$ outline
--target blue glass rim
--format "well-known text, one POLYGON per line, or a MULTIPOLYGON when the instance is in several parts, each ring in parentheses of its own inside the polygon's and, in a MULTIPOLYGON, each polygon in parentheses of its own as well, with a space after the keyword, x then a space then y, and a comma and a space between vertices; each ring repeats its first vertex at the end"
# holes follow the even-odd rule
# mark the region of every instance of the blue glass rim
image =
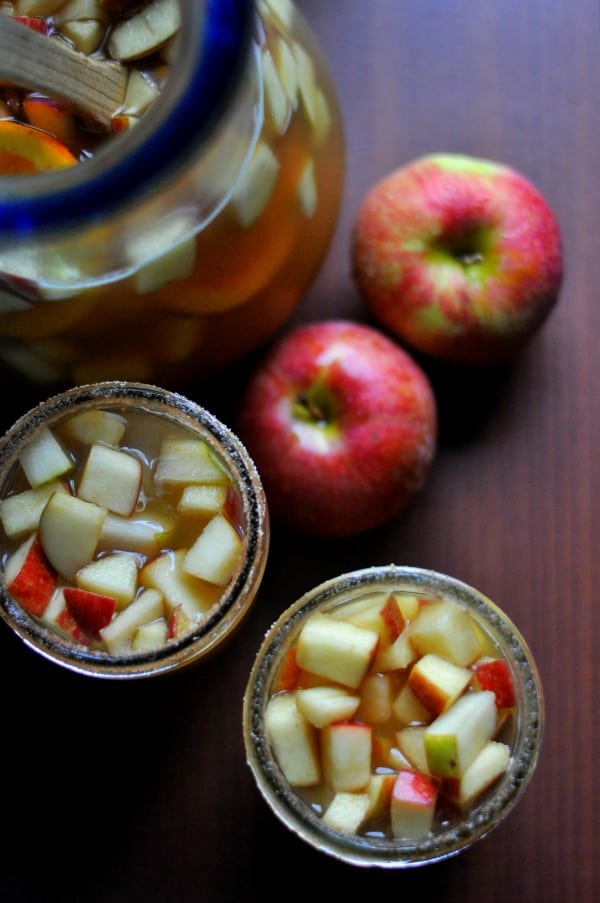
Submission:
MULTIPOLYGON (((18 177, 29 183, 26 193, 0 197, 0 237, 27 238, 96 221, 111 211, 128 207, 132 200, 156 189, 167 176, 178 169, 211 131, 232 97, 246 61, 253 31, 255 0, 206 0, 201 11, 197 0, 180 0, 183 21, 181 38, 184 50, 197 64, 190 68, 189 78, 173 104, 165 106, 169 94, 167 82, 165 97, 155 101, 155 107, 161 106, 162 116, 155 128, 143 130, 144 140, 127 142, 125 134, 108 140, 107 145, 122 141, 123 153, 111 155, 110 165, 94 166, 95 158, 68 169, 30 177, 18 177)), ((131 131, 142 132, 143 121, 131 131)), ((96 154, 100 163, 104 147, 96 154)))

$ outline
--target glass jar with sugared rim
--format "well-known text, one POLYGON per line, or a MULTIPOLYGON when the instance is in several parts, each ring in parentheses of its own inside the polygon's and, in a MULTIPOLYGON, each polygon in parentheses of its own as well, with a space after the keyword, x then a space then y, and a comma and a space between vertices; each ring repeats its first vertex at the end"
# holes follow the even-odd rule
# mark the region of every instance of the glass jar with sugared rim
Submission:
POLYGON ((73 388, 46 400, 20 418, 0 440, 0 509, 1 617, 27 645, 51 661, 79 674, 118 679, 148 677, 171 673, 199 661, 223 643, 242 622, 258 592, 266 565, 270 538, 268 509, 261 481, 252 460, 238 437, 210 412, 181 395, 149 384, 108 382, 73 388))
POLYGON ((283 824, 303 841, 337 859, 353 865, 394 869, 424 865, 454 856, 488 834, 513 810, 533 775, 538 759, 544 724, 544 700, 538 669, 524 638, 505 613, 481 592, 450 576, 421 568, 387 565, 342 574, 310 590, 280 616, 267 632, 253 664, 244 697, 243 729, 247 761, 263 798, 283 824))

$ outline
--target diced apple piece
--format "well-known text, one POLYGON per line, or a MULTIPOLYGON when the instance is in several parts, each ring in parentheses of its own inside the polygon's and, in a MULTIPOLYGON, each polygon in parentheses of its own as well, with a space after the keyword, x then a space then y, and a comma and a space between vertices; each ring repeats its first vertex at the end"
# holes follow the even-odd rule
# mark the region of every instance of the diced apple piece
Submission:
POLYGON ((402 770, 397 776, 392 793, 390 807, 392 835, 396 838, 417 838, 427 834, 432 829, 439 788, 438 782, 429 776, 415 771, 402 770))
POLYGON ((168 626, 166 621, 162 618, 145 624, 140 625, 136 631, 131 644, 131 650, 137 652, 150 651, 160 648, 165 645, 168 637, 168 626))
POLYGON ((291 109, 287 95, 279 79, 278 73, 270 51, 266 48, 261 55, 262 76, 265 98, 266 118, 277 134, 284 134, 290 119, 291 109))
POLYGON ((298 686, 301 670, 297 663, 296 646, 291 646, 286 651, 274 681, 273 692, 276 693, 295 690, 298 686))
POLYGON ((287 41, 283 37, 279 36, 274 40, 272 47, 272 53, 280 82, 286 93, 287 98, 293 110, 297 109, 298 104, 298 78, 296 62, 292 51, 287 41))
POLYGON ((426 653, 412 667, 408 679, 410 687, 425 707, 434 715, 438 715, 450 707, 463 692, 471 681, 472 675, 470 669, 457 665, 434 653, 426 653))
POLYGON ((423 605, 410 626, 411 641, 420 654, 435 653, 459 665, 470 666, 482 653, 481 644, 468 612, 452 599, 423 605))
POLYGON ((193 625, 180 604, 172 610, 168 620, 168 639, 176 639, 187 634, 193 625))
POLYGON ((53 16, 53 20, 55 24, 60 26, 69 21, 93 19, 103 22, 108 22, 108 14, 106 6, 99 0, 67 0, 64 4, 60 5, 53 16))
POLYGON ((297 193, 303 214, 307 219, 311 219, 316 212, 318 200, 318 192, 316 180, 314 161, 311 159, 307 159, 298 179, 297 188, 297 193))
POLYGON ((156 83, 145 73, 137 69, 133 69, 129 72, 123 105, 123 112, 127 114, 139 117, 149 108, 158 97, 160 92, 156 83))
POLYGON ((321 612, 315 612, 305 623, 300 633, 297 644, 297 659, 300 667, 317 675, 334 681, 354 689, 358 688, 375 656, 381 638, 377 632, 361 628, 321 612))
POLYGON ((98 549, 109 550, 120 550, 140 553, 148 557, 153 557, 167 544, 176 524, 176 520, 163 512, 146 510, 142 513, 128 517, 108 513, 103 524, 98 549))
POLYGON ((347 720, 353 717, 357 710, 360 702, 360 697, 341 687, 329 686, 317 686, 298 690, 296 698, 298 709, 314 727, 321 728, 335 721, 347 720))
POLYGON ((360 687, 360 704, 357 714, 358 719, 374 725, 384 723, 389 720, 392 714, 392 704, 394 696, 394 690, 391 677, 387 674, 376 673, 366 676, 360 687))
POLYGON ((108 595, 114 597, 117 601, 117 608, 121 609, 129 605, 134 598, 137 590, 138 565, 136 556, 130 553, 118 552, 98 558, 85 565, 76 573, 75 578, 76 586, 101 595, 108 595))
POLYGON ((227 503, 228 489, 225 485, 194 485, 184 487, 177 509, 178 513, 182 515, 198 516, 202 517, 224 512, 227 503))
POLYGON ((48 427, 42 427, 36 434, 32 440, 24 449, 19 458, 22 467, 30 486, 35 487, 47 482, 57 479, 72 469, 73 462, 59 441, 48 427))
POLYGON ((371 748, 372 730, 370 725, 355 721, 339 721, 323 727, 321 731, 321 753, 324 776, 327 782, 334 792, 345 791, 361 791, 366 789, 369 783, 371 772, 371 748))
POLYGON ((183 562, 183 570, 187 573, 213 584, 223 587, 229 583, 233 576, 241 556, 242 540, 233 526, 223 515, 217 514, 209 521, 188 551, 183 562))
POLYGON ((370 805, 370 799, 367 793, 341 792, 336 793, 322 816, 322 822, 329 827, 342 833, 351 835, 356 834, 366 819, 370 805))
POLYGON ((61 26, 60 30, 72 43, 76 50, 87 55, 91 55, 99 48, 103 41, 105 36, 105 27, 102 22, 94 19, 82 20, 67 21, 61 26))
POLYGON ((14 600, 33 615, 40 617, 46 608, 54 592, 57 581, 56 573, 50 565, 43 550, 38 533, 33 533, 8 558, 5 568, 5 581, 7 590, 14 600))
POLYGON ((45 553, 49 561, 62 577, 69 581, 73 581, 76 572, 93 558, 100 536, 104 519, 106 515, 106 509, 63 492, 55 492, 48 501, 40 517, 39 528, 40 539, 45 553))
POLYGON ((155 474, 155 480, 159 485, 174 486, 185 486, 193 483, 226 485, 229 481, 226 473, 217 460, 206 442, 198 438, 167 438, 162 443, 155 474))
MULTIPOLYGON (((471 807, 476 800, 506 771, 510 761, 510 751, 508 746, 496 741, 490 740, 484 746, 467 769, 462 777, 456 781, 456 785, 448 796, 464 811, 471 807)), ((446 785, 443 790, 447 790, 446 785)))
POLYGON ((50 627, 75 642, 87 646, 91 645, 92 637, 81 628, 67 607, 64 595, 64 588, 58 587, 52 597, 41 618, 42 623, 50 627))
POLYGON ((378 818, 388 813, 390 804, 393 787, 396 779, 396 774, 391 773, 376 773, 372 774, 367 790, 369 801, 369 807, 367 813, 367 819, 378 818))
POLYGON ((496 711, 495 698, 492 691, 481 691, 464 694, 447 710, 437 717, 424 731, 424 741, 429 767, 433 774, 442 777, 461 777, 483 747, 494 735, 496 727, 496 711))
POLYGON ((343 605, 332 611, 332 616, 349 621, 357 626, 379 632, 382 638, 388 642, 394 642, 405 627, 404 618, 394 594, 383 593, 365 597, 343 605))
POLYGON ((432 714, 421 702, 411 688, 407 681, 402 687, 392 704, 392 712, 395 718, 403 725, 418 724, 427 724, 431 722, 432 718, 432 714))
POLYGON ((483 658, 472 666, 476 687, 480 690, 492 690, 495 695, 497 709, 513 707, 516 703, 516 694, 513 679, 508 664, 504 659, 496 658, 483 658))
POLYGON ((99 443, 111 446, 117 446, 123 438, 127 423, 124 417, 113 412, 97 409, 89 409, 76 414, 69 419, 64 426, 64 434, 70 440, 77 441, 90 446, 99 443))
POLYGON ((406 592, 401 592, 394 594, 399 607, 406 622, 410 622, 415 618, 419 611, 421 606, 421 601, 419 596, 415 594, 406 592))
POLYGON ((24 16, 37 16, 44 17, 53 14, 62 4, 65 0, 20 0, 19 5, 19 13, 24 16))
POLYGON ((134 511, 139 497, 143 473, 141 461, 127 452, 98 443, 91 446, 83 468, 77 491, 78 496, 85 501, 94 503, 116 514, 128 516, 134 511))
POLYGON ((298 76, 299 94, 307 119, 312 128, 316 144, 320 144, 326 135, 331 121, 331 116, 327 102, 321 88, 317 85, 315 66, 310 56, 298 42, 294 42, 292 46, 297 65, 298 76))
POLYGON ((394 642, 388 645, 382 645, 378 651, 374 666, 375 670, 385 672, 407 669, 418 657, 417 652, 410 639, 410 632, 406 628, 396 639, 394 642))
POLYGON ((113 60, 128 61, 147 55, 159 49, 176 34, 180 26, 180 12, 177 0, 151 0, 131 16, 120 21, 111 32, 108 43, 108 51, 113 60))
POLYGON ((424 774, 430 774, 430 770, 425 748, 424 739, 425 726, 417 725, 411 725, 402 729, 396 733, 396 741, 399 750, 411 764, 413 768, 424 774))
POLYGON ((270 698, 265 711, 265 729, 278 763, 287 781, 293 786, 315 786, 321 779, 321 771, 317 741, 317 731, 297 709, 295 693, 281 693, 270 698))
POLYGON ((37 530, 42 511, 51 495, 55 492, 68 492, 67 488, 61 481, 55 480, 15 494, 0 500, 0 519, 7 535, 12 538, 37 530))
POLYGON ((222 592, 220 587, 203 582, 183 571, 183 563, 187 550, 179 549, 174 552, 168 551, 162 553, 143 567, 138 577, 143 586, 160 590, 164 596, 168 615, 180 604, 188 617, 194 624, 200 615, 209 610, 218 600, 222 592))
POLYGON ((164 613, 164 600, 161 592, 155 589, 146 589, 126 608, 116 614, 111 622, 100 631, 100 637, 108 652, 114 655, 128 650, 137 631, 142 625, 155 621, 163 617, 164 613))
MULTIPOLYGON (((137 268, 135 274, 135 288, 140 295, 155 291, 176 280, 186 278, 192 273, 196 258, 196 242, 193 234, 193 221, 187 211, 180 211, 155 223, 149 224, 144 231, 139 232, 129 239, 127 253, 132 264, 137 268)), ((126 111, 112 118, 113 130, 117 130, 116 123, 118 116, 136 119, 140 117, 126 111)))
POLYGON ((262 0, 263 4, 267 7, 277 24, 286 31, 290 29, 293 22, 295 10, 292 0, 262 0))
POLYGON ((81 628, 89 635, 95 638, 100 638, 100 630, 109 624, 115 612, 117 605, 116 598, 100 594, 76 587, 69 586, 62 589, 68 610, 81 628))
POLYGON ((231 203, 239 222, 242 227, 247 228, 255 222, 265 209, 275 188, 280 170, 280 163, 268 145, 262 141, 259 141, 246 171, 241 177, 232 194, 231 203))

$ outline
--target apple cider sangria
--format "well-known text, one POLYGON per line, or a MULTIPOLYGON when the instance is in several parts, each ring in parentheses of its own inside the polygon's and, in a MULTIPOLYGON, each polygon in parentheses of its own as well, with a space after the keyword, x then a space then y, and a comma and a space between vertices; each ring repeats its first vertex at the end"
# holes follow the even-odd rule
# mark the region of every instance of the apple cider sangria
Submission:
POLYGON ((173 654, 184 660, 221 639, 238 621, 253 598, 264 569, 268 534, 261 484, 240 442, 208 413, 179 396, 139 384, 108 384, 79 389, 49 401, 17 423, 2 446, 4 481, 0 501, 1 560, 5 618, 17 605, 24 619, 31 618, 31 634, 54 650, 64 647, 71 650, 76 667, 107 668, 136 656, 171 667, 173 654))
POLYGON ((125 67, 127 78, 123 100, 106 128, 76 113, 54 97, 6 83, 0 86, 0 174, 5 176, 0 194, 0 360, 34 382, 79 384, 114 378, 179 384, 208 376, 245 356, 273 335, 292 314, 320 267, 335 226, 343 184, 344 146, 340 112, 329 72, 312 33, 291 0, 236 0, 232 3, 179 0, 12 0, 0 3, 0 12, 43 34, 46 39, 111 66, 125 67))
MULTIPOLYGON (((333 580, 319 596, 324 605, 314 604, 314 594, 276 625, 258 657, 246 697, 246 739, 249 761, 268 800, 278 813, 290 806, 282 817, 299 834, 359 863, 371 855, 376 863, 400 864, 445 857, 489 827, 518 792, 537 752, 521 746, 531 698, 524 699, 523 664, 515 662, 513 629, 481 597, 475 607, 456 594, 456 585, 419 585, 418 579, 409 586, 402 568, 383 586, 372 585, 374 571, 340 579, 346 591, 338 601, 333 580), (283 804, 273 798, 270 781, 284 782, 283 804), (511 649, 492 621, 497 621, 511 638, 511 649), (266 763, 282 777, 266 776, 266 763), (265 746, 256 752, 257 735, 265 746)), ((540 729, 540 718, 536 710, 534 730, 540 729)))

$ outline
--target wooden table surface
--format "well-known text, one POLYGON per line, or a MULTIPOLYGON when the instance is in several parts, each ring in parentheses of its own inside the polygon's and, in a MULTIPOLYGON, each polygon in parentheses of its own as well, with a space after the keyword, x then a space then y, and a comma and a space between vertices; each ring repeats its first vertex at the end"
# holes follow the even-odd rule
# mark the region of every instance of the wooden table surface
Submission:
MULTIPOLYGON (((514 364, 500 372, 438 385, 441 433, 437 459, 424 492, 398 519, 371 535, 338 542, 303 542, 276 529, 264 584, 245 625, 226 648, 198 670, 168 680, 118 684, 77 677, 39 660, 3 627, 0 638, 0 673, 4 689, 0 757, 3 787, 0 898, 7 903, 60 901, 84 903, 153 903, 287 898, 290 893, 377 900, 418 899, 487 903, 589 903, 600 898, 594 839, 600 837, 597 744, 600 618, 594 608, 593 585, 600 532, 600 415, 597 353, 600 334, 600 198, 597 183, 600 136, 600 33, 598 0, 298 0, 329 58, 345 118, 348 150, 347 187, 334 242, 317 281, 295 317, 295 323, 337 316, 367 318, 349 276, 349 232, 360 199, 375 180, 417 155, 438 149, 491 157, 517 167, 535 182, 558 215, 564 238, 566 274, 560 302, 542 331, 514 364), (482 842, 445 863, 402 872, 372 871, 345 866, 310 848, 286 831, 260 798, 244 760, 240 708, 246 678, 263 633, 280 611, 311 586, 342 571, 389 561, 437 569, 475 585, 504 608, 527 638, 538 664, 546 695, 546 729, 538 770, 514 812, 482 842)), ((233 397, 213 386, 197 388, 196 398, 224 415, 233 397)), ((25 399, 12 395, 4 427, 24 409, 25 399)))

